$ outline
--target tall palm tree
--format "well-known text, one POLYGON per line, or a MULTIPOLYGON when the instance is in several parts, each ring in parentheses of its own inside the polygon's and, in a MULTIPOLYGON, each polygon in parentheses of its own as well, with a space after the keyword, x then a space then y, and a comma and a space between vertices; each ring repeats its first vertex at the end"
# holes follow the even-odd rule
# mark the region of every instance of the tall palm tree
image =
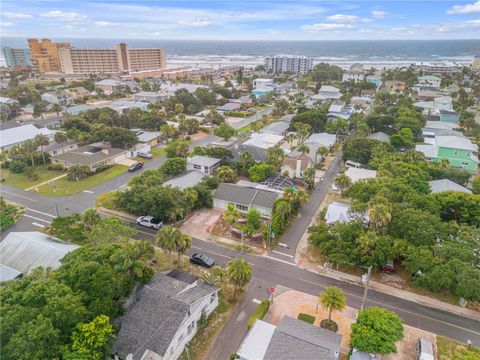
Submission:
POLYGON ((30 156, 32 167, 36 166, 35 165, 35 161, 34 156, 37 152, 38 146, 35 140, 29 140, 25 142, 24 142, 22 146, 25 152, 30 156))
POLYGON ((230 281, 234 286, 233 298, 235 298, 238 287, 243 287, 248 283, 251 278, 251 267, 244 258, 240 258, 230 261, 227 265, 227 275, 230 281))
POLYGON ((228 204, 226 209, 225 210, 223 215, 223 219, 232 226, 238 219, 240 217, 240 213, 239 210, 237 210, 233 204, 228 204))
POLYGON ((220 182, 227 182, 225 183, 233 182, 235 179, 235 175, 236 177, 235 171, 229 166, 222 166, 217 169, 216 174, 220 182))
POLYGON ((93 209, 87 209, 82 215, 82 221, 85 226, 87 229, 91 229, 99 222, 101 218, 99 214, 96 210, 92 208, 93 209))
POLYGON ((178 259, 178 267, 180 267, 181 261, 181 256, 185 254, 188 249, 190 249, 192 240, 190 236, 183 234, 181 240, 178 245, 177 249, 178 259))
POLYGON ((170 269, 174 268, 173 267, 173 252, 177 251, 179 245, 183 240, 183 236, 181 232, 177 229, 173 227, 169 226, 164 226, 157 232, 156 239, 156 243, 163 249, 169 252, 170 256, 170 269))
POLYGON ((317 156, 320 155, 322 159, 328 152, 328 150, 325 146, 321 146, 316 150, 315 155, 315 160, 314 162, 316 168, 317 164, 317 156))
POLYGON ((338 188, 343 191, 344 190, 348 188, 352 185, 352 182, 350 178, 345 174, 339 174, 335 179, 335 183, 338 188))
POLYGON ((303 154, 304 154, 310 151, 310 148, 306 145, 302 143, 302 144, 299 145, 297 149, 299 151, 303 154))
POLYGON ((142 241, 136 242, 132 244, 128 244, 123 248, 115 252, 111 257, 111 259, 114 265, 114 270, 118 272, 125 273, 140 280, 145 274, 149 268, 144 259, 144 258, 153 256, 154 252, 153 245, 147 241, 143 240, 142 241))
POLYGON ((328 310, 328 321, 331 322, 331 314, 335 311, 339 311, 343 310, 346 306, 346 300, 344 292, 340 288, 333 286, 327 288, 319 295, 319 302, 322 306, 328 310))
POLYGON ((58 104, 54 104, 52 107, 52 111, 56 113, 58 117, 60 115, 58 114, 62 111, 62 107, 58 104))
POLYGON ((60 144, 62 149, 62 154, 64 151, 64 145, 68 140, 66 133, 59 131, 54 134, 54 141, 60 144))
POLYGON ((293 201, 304 202, 308 200, 308 195, 304 190, 296 189, 289 187, 290 188, 286 188, 283 192, 283 198, 288 199, 286 200, 293 201))
POLYGON ((49 145, 50 141, 49 141, 48 137, 43 134, 38 134, 35 138, 35 140, 38 146, 40 147, 42 154, 43 162, 45 166, 46 163, 45 155, 44 148, 44 147, 49 145))
POLYGON ((370 221, 374 226, 377 231, 378 231, 390 222, 392 216, 391 213, 391 206, 387 203, 375 203, 371 204, 367 212, 370 221))

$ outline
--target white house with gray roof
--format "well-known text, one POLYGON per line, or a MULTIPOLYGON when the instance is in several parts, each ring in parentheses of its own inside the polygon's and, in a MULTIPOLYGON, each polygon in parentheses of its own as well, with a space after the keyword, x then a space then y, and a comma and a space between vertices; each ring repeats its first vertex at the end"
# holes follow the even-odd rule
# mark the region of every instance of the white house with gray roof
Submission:
POLYGON ((157 273, 149 284, 138 286, 125 304, 125 314, 119 320, 120 329, 117 335, 113 348, 114 354, 120 359, 143 360, 177 360, 183 352, 185 347, 195 335, 198 329, 198 322, 203 317, 208 317, 218 305, 218 296, 219 288, 207 283, 196 276, 179 270, 174 270, 164 273, 157 273))
POLYGON ((290 126, 289 122, 278 121, 270 124, 260 130, 260 133, 268 134, 272 134, 276 135, 283 136, 287 135, 289 126, 290 126))
POLYGON ((167 181, 163 183, 163 186, 170 186, 175 187, 181 190, 184 190, 199 184, 203 179, 207 175, 203 172, 198 170, 191 170, 179 175, 174 177, 167 181))
POLYGON ((261 320, 256 321, 237 352, 237 355, 240 360, 289 360, 293 359, 298 360, 335 360, 339 358, 342 336, 336 333, 308 323, 304 321, 292 318, 288 316, 284 316, 277 327, 273 325, 261 320))
POLYGON ((220 159, 198 155, 196 155, 187 159, 187 163, 186 168, 188 170, 195 170, 200 171, 208 175, 212 175, 215 171, 220 165, 221 159, 220 159))
POLYGON ((29 140, 33 140, 37 135, 45 135, 47 138, 52 139, 54 135, 54 131, 52 131, 44 127, 42 128, 38 128, 32 124, 23 125, 11 128, 10 129, 0 130, 0 151, 4 151, 9 149, 16 145, 20 145, 29 140))

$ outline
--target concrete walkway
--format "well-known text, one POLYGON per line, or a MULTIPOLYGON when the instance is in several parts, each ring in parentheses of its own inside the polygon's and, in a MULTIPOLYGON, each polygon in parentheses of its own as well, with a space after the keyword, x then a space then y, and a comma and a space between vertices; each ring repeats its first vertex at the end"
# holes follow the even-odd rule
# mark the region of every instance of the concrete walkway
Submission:
POLYGON ((29 191, 39 187, 43 185, 48 184, 62 178, 67 176, 68 174, 66 173, 59 176, 48 180, 30 187, 25 189, 25 191, 29 191))

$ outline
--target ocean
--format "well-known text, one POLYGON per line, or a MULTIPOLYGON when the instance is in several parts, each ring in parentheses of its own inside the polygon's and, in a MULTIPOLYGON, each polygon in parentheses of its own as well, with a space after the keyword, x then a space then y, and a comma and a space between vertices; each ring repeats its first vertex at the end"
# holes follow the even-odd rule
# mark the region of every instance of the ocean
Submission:
MULTIPOLYGON (((233 65, 255 66, 263 63, 264 57, 277 54, 312 56, 315 63, 325 62, 338 65, 347 69, 352 63, 362 63, 365 67, 388 68, 407 65, 420 62, 452 62, 462 65, 470 65, 475 55, 480 55, 480 40, 420 40, 334 41, 217 41, 195 40, 160 40, 150 39, 146 40, 132 39, 91 39, 81 38, 67 39, 55 38, 54 41, 67 41, 79 48, 109 48, 120 42, 125 42, 131 47, 162 47, 166 49, 167 57, 167 66, 171 68, 183 66, 201 67, 215 67, 233 65)), ((1 46, 22 47, 27 47, 26 38, 1 38, 1 46)))

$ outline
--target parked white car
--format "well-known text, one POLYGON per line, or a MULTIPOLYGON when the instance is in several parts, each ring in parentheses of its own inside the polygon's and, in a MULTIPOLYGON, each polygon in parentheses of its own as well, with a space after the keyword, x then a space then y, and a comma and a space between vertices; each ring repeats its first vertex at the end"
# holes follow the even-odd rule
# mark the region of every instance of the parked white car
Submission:
POLYGON ((136 219, 136 223, 139 225, 155 229, 156 230, 160 229, 163 225, 163 222, 156 219, 152 216, 141 216, 136 219))

